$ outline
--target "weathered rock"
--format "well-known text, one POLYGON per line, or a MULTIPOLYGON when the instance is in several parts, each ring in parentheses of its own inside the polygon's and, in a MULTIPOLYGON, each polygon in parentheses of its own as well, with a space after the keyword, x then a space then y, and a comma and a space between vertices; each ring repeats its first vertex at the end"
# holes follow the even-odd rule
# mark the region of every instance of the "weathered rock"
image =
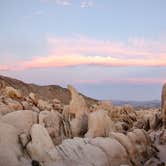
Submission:
POLYGON ((163 124, 164 128, 166 128, 166 84, 164 84, 162 90, 161 103, 162 114, 163 124))
POLYGON ((146 162, 144 165, 145 166, 165 166, 164 162, 162 162, 158 159, 153 157, 154 158, 151 158, 147 161, 146 162))
POLYGON ((59 112, 60 113, 64 112, 63 111, 63 106, 61 102, 59 101, 61 100, 55 99, 52 100, 52 105, 53 109, 59 112))
POLYGON ((22 95, 20 91, 12 87, 8 87, 8 85, 5 89, 5 94, 10 97, 13 98, 22 98, 22 95))
POLYGON ((55 148, 53 143, 47 131, 42 125, 38 124, 34 124, 31 129, 31 132, 30 132, 32 140, 28 143, 27 148, 27 150, 30 155, 32 159, 33 160, 34 160, 45 163, 46 162, 50 162, 52 160, 50 156, 49 151, 53 150, 55 148))
MULTIPOLYGON (((62 161, 64 166, 71 165, 78 165, 82 166, 86 165, 103 166, 117 166, 121 164, 125 164, 128 163, 127 153, 123 147, 119 142, 114 139, 110 138, 103 138, 87 139, 75 138, 71 140, 64 140, 62 144, 58 146, 53 150, 52 154, 57 163, 61 161, 61 163, 62 161), (68 163, 64 162, 68 160, 68 163), (116 159, 119 157, 119 160, 116 159)), ((55 165, 56 166, 56 162, 55 165)))
POLYGON ((26 146, 30 141, 31 140, 29 135, 26 133, 22 133, 19 135, 19 139, 21 144, 24 149, 26 148, 26 146))
POLYGON ((38 102, 37 106, 40 110, 45 111, 45 110, 50 111, 53 109, 52 106, 49 104, 50 103, 41 99, 39 99, 38 102))
POLYGON ((8 124, 1 122, 0 123, 0 165, 3 166, 22 166, 23 162, 22 164, 21 158, 23 157, 22 149, 21 151, 21 146, 19 145, 18 134, 19 133, 17 129, 14 127, 8 124))
POLYGON ((86 137, 90 138, 99 137, 104 137, 109 136, 109 134, 110 132, 115 130, 114 124, 113 123, 109 116, 108 116, 106 111, 102 110, 98 110, 100 111, 93 112, 88 115, 88 131, 85 136, 86 137))
POLYGON ((88 130, 88 116, 85 114, 80 117, 78 117, 76 118, 71 120, 70 123, 72 134, 73 137, 83 137, 84 135, 88 130))
POLYGON ((131 165, 142 166, 152 155, 153 152, 155 156, 155 154, 151 142, 145 133, 141 130, 135 130, 128 135, 126 135, 118 133, 114 133, 109 137, 104 138, 98 137, 93 139, 85 138, 84 139, 78 138, 64 140, 61 145, 58 146, 50 152, 51 155, 54 162, 54 166, 57 166, 57 164, 61 163, 60 165, 66 166, 71 165, 82 165, 107 166, 131 165))
POLYGON ((43 125, 47 130, 55 145, 59 144, 62 140, 60 131, 61 127, 61 122, 62 124, 61 119, 59 113, 55 111, 41 111, 39 115, 39 124, 43 125))
POLYGON ((68 88, 71 94, 71 100, 69 106, 69 113, 74 114, 76 118, 82 116, 82 115, 87 113, 88 112, 88 108, 86 103, 83 97, 70 85, 68 85, 68 88))
POLYGON ((3 115, 4 115, 8 113, 12 112, 12 111, 6 104, 2 103, 0 103, 0 114, 3 115))
POLYGON ((35 94, 31 92, 29 95, 29 97, 34 105, 37 105, 38 101, 38 99, 36 95, 37 94, 35 94))
POLYGON ((160 127, 161 127, 162 122, 161 115, 160 111, 157 109, 151 109, 147 110, 141 110, 137 112, 137 120, 134 124, 135 127, 138 128, 142 128, 146 130, 147 131, 151 129, 151 130, 155 130, 159 128, 160 127))
POLYGON ((23 108, 20 102, 16 100, 14 100, 8 97, 1 96, 0 99, 0 111, 2 115, 4 115, 8 113, 12 112, 16 110, 20 110, 21 109, 22 111, 23 108))
POLYGON ((161 162, 162 162, 166 163, 166 129, 161 129, 157 131, 153 131, 149 133, 149 137, 150 136, 152 141, 154 142, 156 147, 157 147, 158 151, 159 151, 157 155, 161 162))
POLYGON ((34 112, 29 110, 19 110, 21 111, 17 111, 9 113, 1 117, 1 121, 2 121, 15 127, 18 129, 19 133, 25 132, 28 133, 31 128, 33 124, 37 123, 37 113, 34 112))
POLYGON ((109 101, 100 101, 99 100, 98 105, 96 110, 102 110, 100 109, 105 110, 109 112, 113 110, 114 108, 113 104, 109 101))
POLYGON ((164 103, 166 100, 166 82, 163 86, 161 96, 161 107, 163 108, 164 107, 164 103))
MULTIPOLYGON (((166 164, 166 144, 164 145, 157 145, 157 149, 159 150, 158 155, 158 159, 159 157, 160 161, 166 164)), ((165 166, 164 164, 163 166, 165 166)))
POLYGON ((0 90, 5 88, 5 86, 6 86, 4 81, 2 79, 0 82, 0 90))
POLYGON ((108 113, 108 114, 113 121, 116 122, 120 121, 121 122, 125 122, 128 126, 129 129, 133 127, 133 123, 136 121, 137 117, 137 115, 133 108, 134 107, 132 107, 129 105, 125 105, 122 107, 112 107, 112 108, 108 113))
POLYGON ((166 102, 165 100, 162 110, 162 115, 163 125, 166 130, 166 102))
POLYGON ((22 101, 21 103, 23 107, 24 110, 32 110, 33 104, 27 101, 22 101))
POLYGON ((23 108, 23 107, 19 101, 11 99, 12 98, 4 98, 4 103, 8 106, 11 111, 20 110, 24 109, 23 108))
POLYGON ((132 143, 135 145, 140 158, 140 162, 144 163, 145 161, 156 154, 156 148, 154 147, 150 138, 144 130, 138 129, 134 129, 133 132, 128 132, 127 136, 128 136, 132 143))
POLYGON ((110 137, 115 138, 118 142, 119 140, 119 142, 125 149, 131 162, 132 163, 136 165, 141 165, 141 163, 140 159, 139 154, 134 143, 132 142, 131 141, 129 137, 121 133, 112 133, 114 132, 110 133, 110 137))

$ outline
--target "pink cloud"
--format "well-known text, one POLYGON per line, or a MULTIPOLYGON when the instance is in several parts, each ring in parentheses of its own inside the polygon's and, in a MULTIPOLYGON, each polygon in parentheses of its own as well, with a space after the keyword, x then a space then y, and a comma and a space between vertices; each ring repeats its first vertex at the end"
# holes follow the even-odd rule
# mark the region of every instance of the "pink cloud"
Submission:
POLYGON ((166 47, 165 42, 160 41, 153 41, 142 39, 132 38, 125 42, 114 42, 110 40, 97 40, 92 38, 81 36, 75 36, 77 37, 67 38, 57 37, 48 38, 48 55, 44 56, 37 56, 25 61, 21 60, 17 61, 17 63, 12 63, 5 66, 0 67, 3 68, 9 68, 18 70, 25 69, 36 68, 59 67, 63 67, 83 65, 97 65, 115 67, 123 66, 124 67, 136 67, 134 66, 140 67, 144 66, 151 67, 166 67, 166 47))
POLYGON ((148 58, 153 58, 166 56, 166 47, 165 42, 161 41, 152 41, 143 39, 131 38, 126 42, 117 42, 109 40, 97 40, 92 38, 81 36, 77 37, 67 38, 48 38, 48 42, 52 52, 51 53, 57 54, 57 55, 74 53, 77 54, 90 55, 111 56, 116 58, 119 57, 122 59, 128 59, 135 58, 133 59, 148 58))
POLYGON ((166 65, 166 59, 165 57, 161 59, 128 59, 114 58, 110 56, 90 56, 78 55, 70 54, 72 55, 68 55, 56 56, 52 55, 45 57, 41 57, 35 58, 29 61, 27 61, 21 62, 20 69, 35 68, 57 67, 79 66, 80 65, 97 65, 115 67, 121 67, 119 66, 127 67, 129 66, 134 67, 138 66, 156 67, 161 66, 165 67, 166 65))
POLYGON ((5 71, 9 70, 9 67, 6 65, 0 65, 0 71, 5 71))

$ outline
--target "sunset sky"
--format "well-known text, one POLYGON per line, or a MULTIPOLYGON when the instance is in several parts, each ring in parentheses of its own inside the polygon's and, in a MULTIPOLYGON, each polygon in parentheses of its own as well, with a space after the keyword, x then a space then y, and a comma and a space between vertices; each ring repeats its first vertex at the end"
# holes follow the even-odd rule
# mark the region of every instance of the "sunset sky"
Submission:
POLYGON ((147 100, 160 99, 161 88, 163 83, 166 82, 166 0, 0 0, 0 74, 20 79, 29 83, 34 83, 42 85, 51 84, 57 84, 66 87, 67 84, 72 84, 80 91, 88 96, 100 99, 140 100, 147 100))

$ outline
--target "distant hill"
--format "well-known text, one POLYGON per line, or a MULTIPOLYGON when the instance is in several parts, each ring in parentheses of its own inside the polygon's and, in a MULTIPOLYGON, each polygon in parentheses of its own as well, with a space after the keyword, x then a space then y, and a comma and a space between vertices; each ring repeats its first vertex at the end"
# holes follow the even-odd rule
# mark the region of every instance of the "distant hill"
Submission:
MULTIPOLYGON (((37 94, 41 98, 45 100, 50 100, 55 98, 59 99, 62 103, 67 104, 69 103, 70 99, 70 93, 68 90, 68 89, 61 87, 57 85, 50 85, 42 86, 34 84, 29 84, 19 80, 0 75, 0 84, 3 82, 5 85, 14 87, 14 88, 19 89, 24 93, 22 94, 27 95, 31 92, 33 92, 37 94)), ((153 108, 159 108, 160 106, 160 102, 159 100, 145 101, 130 101, 114 100, 109 101, 112 102, 114 105, 121 106, 125 104, 129 104, 133 106, 135 109, 146 108, 144 109, 153 108)), ((94 104, 98 102, 98 100, 88 97, 82 94, 81 94, 85 99, 87 104, 89 105, 94 104)))
MULTIPOLYGON (((71 97, 70 94, 69 90, 66 88, 61 87, 57 85, 51 85, 41 86, 34 84, 29 84, 19 80, 12 78, 7 77, 5 76, 1 76, 0 74, 0 84, 3 83, 8 86, 11 86, 17 89, 20 89, 24 95, 28 95, 31 92, 35 93, 38 97, 39 95, 41 99, 47 100, 51 100, 55 98, 59 99, 62 103, 67 104, 69 103, 71 97)), ((94 104, 98 101, 94 99, 93 99, 82 94, 81 94, 85 99, 85 100, 88 105, 94 104)))
POLYGON ((129 101, 115 100, 111 100, 111 101, 114 105, 121 106, 125 104, 130 104, 131 105, 136 109, 145 108, 143 109, 156 108, 160 108, 161 101, 159 100, 144 101, 129 101))

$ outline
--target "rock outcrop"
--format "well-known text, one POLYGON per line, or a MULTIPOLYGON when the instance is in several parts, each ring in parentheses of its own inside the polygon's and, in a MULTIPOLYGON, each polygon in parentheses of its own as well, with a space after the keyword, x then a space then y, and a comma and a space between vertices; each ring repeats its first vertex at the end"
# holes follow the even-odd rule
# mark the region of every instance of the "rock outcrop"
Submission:
POLYGON ((144 131, 140 130, 135 130, 132 132, 130 132, 127 136, 123 134, 116 133, 112 133, 110 136, 105 138, 99 137, 93 139, 85 138, 84 139, 80 138, 76 138, 68 140, 63 141, 61 145, 57 146, 51 153, 55 158, 53 159, 57 162, 55 162, 55 166, 60 163, 64 166, 71 165, 81 165, 108 166, 119 166, 124 164, 125 165, 141 165, 151 156, 155 155, 156 151, 151 142, 150 139, 144 131))
POLYGON ((56 146, 59 142, 60 144, 63 138, 63 134, 62 136, 61 130, 62 120, 58 112, 54 111, 41 111, 39 115, 39 124, 43 126, 47 129, 47 131, 52 139, 52 140, 56 146))
POLYGON ((30 130, 33 124, 37 123, 37 118, 38 120, 37 113, 30 110, 19 110, 21 111, 17 111, 9 113, 0 118, 1 121, 11 125, 15 127, 16 127, 19 132, 20 133, 24 133, 22 132, 28 133, 30 130))
POLYGON ((69 104, 69 113, 74 115, 75 118, 78 118, 84 114, 87 114, 88 112, 88 108, 86 103, 83 97, 70 85, 68 85, 68 90, 70 91, 71 95, 71 100, 69 104))
POLYGON ((13 126, 0 121, 0 165, 3 166, 21 166, 25 165, 25 166, 29 163, 29 159, 23 154, 21 147, 19 143, 18 135, 19 133, 17 129, 18 128, 13 127, 13 126))
POLYGON ((0 166, 86 166, 159 166, 163 166, 166 162, 166 131, 165 127, 166 117, 166 85, 163 86, 162 97, 162 108, 145 110, 145 109, 137 111, 132 107, 128 105, 120 106, 115 106, 107 101, 91 102, 87 102, 87 98, 82 95, 75 89, 71 86, 68 86, 68 94, 70 102, 66 102, 66 99, 62 100, 67 90, 57 90, 56 93, 60 93, 61 97, 56 96, 54 86, 41 87, 34 85, 28 85, 19 81, 0 76, 0 100, 0 166))
POLYGON ((166 130, 166 84, 164 84, 162 91, 162 99, 161 97, 162 102, 161 105, 162 113, 163 125, 166 130))
POLYGON ((50 136, 49 135, 47 131, 43 126, 38 124, 34 124, 31 129, 30 133, 31 137, 31 142, 28 143, 26 147, 27 150, 30 155, 32 160, 36 160, 42 163, 49 162, 51 161, 51 158, 49 154, 50 151, 55 148, 50 136))
POLYGON ((88 115, 88 131, 85 136, 86 137, 90 138, 101 137, 108 137, 110 132, 115 130, 114 124, 113 122, 107 114, 107 112, 103 110, 100 110, 93 112, 88 115))
POLYGON ((8 88, 8 86, 4 89, 4 93, 9 97, 14 98, 21 98, 22 96, 21 92, 18 90, 14 88, 9 86, 8 88))

